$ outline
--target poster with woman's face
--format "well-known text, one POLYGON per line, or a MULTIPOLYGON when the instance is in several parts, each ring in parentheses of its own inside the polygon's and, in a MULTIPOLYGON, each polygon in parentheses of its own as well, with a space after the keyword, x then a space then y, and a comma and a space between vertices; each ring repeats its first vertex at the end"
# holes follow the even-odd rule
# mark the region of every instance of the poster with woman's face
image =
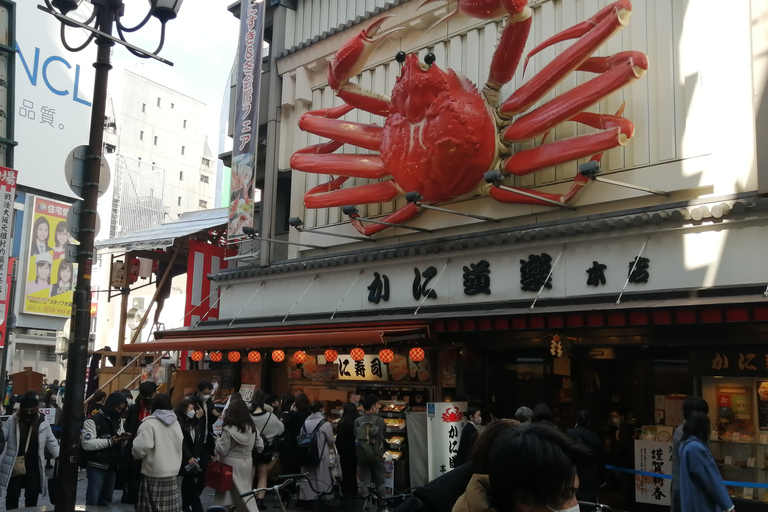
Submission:
POLYGON ((65 246, 73 241, 67 229, 66 218, 70 205, 37 196, 34 200, 32 224, 30 236, 28 265, 26 275, 24 305, 23 309, 24 313, 66 317, 70 317, 74 285, 76 278, 76 265, 65 261, 65 246))

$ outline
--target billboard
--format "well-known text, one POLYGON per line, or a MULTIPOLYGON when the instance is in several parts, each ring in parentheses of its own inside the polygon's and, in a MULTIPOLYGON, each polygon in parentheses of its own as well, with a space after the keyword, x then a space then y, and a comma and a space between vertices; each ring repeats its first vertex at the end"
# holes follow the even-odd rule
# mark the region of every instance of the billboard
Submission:
MULTIPOLYGON (((51 15, 36 8, 39 1, 29 0, 16 3, 17 15, 16 25, 15 138, 18 142, 14 155, 14 167, 19 170, 19 185, 72 197, 63 173, 65 158, 74 147, 88 143, 94 73, 95 45, 73 54, 64 48, 60 39, 60 23, 51 15)), ((85 39, 80 30, 67 29, 66 34, 71 45, 78 45, 85 39)), ((76 11, 69 16, 77 18, 76 11)))
POLYGON ((238 74, 235 108, 234 142, 232 155, 231 180, 230 187, 228 237, 232 238, 243 233, 243 227, 254 227, 254 215, 256 167, 256 152, 258 145, 258 113, 261 78, 261 59, 263 42, 265 6, 263 0, 242 1, 240 18, 241 24, 239 43, 238 74))
POLYGON ((25 278, 23 308, 24 313, 63 317, 67 318, 71 316, 71 306, 76 278, 76 265, 65 260, 65 246, 69 243, 76 243, 71 237, 66 226, 66 216, 70 205, 40 197, 34 197, 33 219, 28 250, 29 262, 25 278))

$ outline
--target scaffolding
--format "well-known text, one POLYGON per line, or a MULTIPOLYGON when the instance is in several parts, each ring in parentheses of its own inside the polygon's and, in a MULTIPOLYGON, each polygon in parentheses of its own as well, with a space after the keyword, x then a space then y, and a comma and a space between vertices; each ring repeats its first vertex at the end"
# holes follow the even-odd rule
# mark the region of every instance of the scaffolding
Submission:
POLYGON ((156 165, 147 163, 121 155, 116 155, 116 161, 115 186, 113 198, 111 223, 110 228, 110 238, 126 235, 136 231, 159 225, 163 222, 166 212, 163 202, 163 198, 165 178, 165 169, 156 165))

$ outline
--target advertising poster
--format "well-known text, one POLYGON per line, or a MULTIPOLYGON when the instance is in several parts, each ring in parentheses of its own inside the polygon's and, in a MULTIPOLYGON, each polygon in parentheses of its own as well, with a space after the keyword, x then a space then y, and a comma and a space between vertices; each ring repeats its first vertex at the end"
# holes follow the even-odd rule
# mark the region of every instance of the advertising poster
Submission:
POLYGON ((757 401, 757 410, 759 426, 759 430, 768 430, 768 381, 756 381, 757 401))
MULTIPOLYGON (((641 471, 671 475, 672 442, 644 441, 635 440, 635 469, 641 471)), ((670 490, 671 480, 665 478, 635 475, 636 487, 636 502, 670 506, 670 490)))
POLYGON ((717 386, 716 390, 717 396, 717 404, 718 408, 726 407, 732 410, 736 420, 752 421, 752 400, 751 389, 745 386, 717 386))
POLYGON ((454 468, 462 428, 464 424, 463 411, 467 410, 467 402, 443 402, 437 403, 429 402, 427 406, 427 444, 429 467, 429 480, 433 480, 454 468))
POLYGON ((70 236, 66 224, 66 215, 71 205, 35 196, 33 208, 33 219, 28 250, 29 260, 24 287, 24 299, 23 309, 24 313, 70 318, 74 285, 76 278, 76 265, 65 261, 65 244, 76 243, 70 236))
POLYGON ((261 78, 261 51, 263 42, 265 9, 263 0, 254 2, 246 1, 241 2, 238 72, 235 112, 234 143, 232 157, 229 210, 228 236, 231 238, 243 234, 243 227, 254 227, 254 202, 256 170, 256 156, 258 133, 258 117, 261 78))

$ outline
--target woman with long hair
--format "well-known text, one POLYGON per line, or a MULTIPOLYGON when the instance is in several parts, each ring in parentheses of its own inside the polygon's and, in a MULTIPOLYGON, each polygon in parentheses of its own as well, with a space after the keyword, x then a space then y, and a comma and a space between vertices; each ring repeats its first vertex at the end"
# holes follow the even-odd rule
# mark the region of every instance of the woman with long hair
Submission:
POLYGON ((702 412, 694 411, 689 414, 683 426, 683 437, 679 447, 680 468, 679 473, 679 486, 681 510, 685 511, 708 512, 720 512, 733 510, 734 506, 730 498, 714 459, 706 444, 710 434, 710 421, 708 416, 702 412))
POLYGON ((55 230, 53 251, 54 255, 54 259, 60 258, 64 253, 66 249, 66 246, 69 241, 69 233, 67 229, 67 225, 66 221, 61 221, 57 223, 55 230))
POLYGON ((291 393, 285 393, 281 396, 280 403, 280 409, 279 414, 281 422, 285 420, 285 419, 290 413, 295 400, 295 396, 291 393))
MULTIPOLYGON (((261 397, 252 399, 252 418, 256 426, 259 433, 264 436, 268 444, 261 452, 254 455, 254 486, 257 488, 263 488, 267 486, 267 482, 269 465, 277 454, 274 449, 276 445, 276 439, 284 433, 284 424, 273 414, 265 410, 266 405, 261 397)), ((257 503, 260 509, 266 508, 263 501, 265 493, 259 493, 257 503)))
POLYGON ((51 296, 55 296, 72 290, 73 286, 73 264, 67 261, 63 260, 59 262, 57 274, 57 280, 51 288, 51 296))
POLYGON ((342 474, 341 491, 344 494, 356 495, 358 492, 356 475, 357 467, 357 458, 355 450, 355 432, 354 423, 359 414, 356 405, 350 402, 346 402, 342 408, 342 415, 337 425, 336 448, 339 456, 342 474))
MULTIPOLYGON (((252 452, 255 446, 257 452, 263 450, 263 442, 252 419, 247 406, 242 400, 233 400, 230 405, 223 419, 223 425, 221 437, 216 441, 215 454, 219 461, 232 467, 233 475, 233 488, 240 492, 244 492, 251 489, 252 479, 252 452)), ((216 491, 214 498, 214 505, 232 505, 232 499, 229 492, 222 492, 216 491)), ((247 507, 250 512, 258 512, 255 498, 251 497, 246 502, 247 507)))
POLYGON ((199 465, 200 451, 204 445, 204 441, 200 444, 196 438, 196 430, 198 418, 203 414, 202 408, 196 411, 194 403, 187 398, 179 402, 174 411, 182 431, 182 456, 180 473, 182 477, 181 488, 181 497, 182 501, 181 508, 182 512, 204 512, 197 489, 197 481, 202 471, 199 465))
POLYGON ((34 221, 33 228, 33 239, 31 243, 30 255, 32 256, 51 251, 53 249, 48 245, 48 241, 50 233, 50 225, 48 221, 45 217, 40 216, 34 221))
MULTIPOLYGON (((308 473, 308 481, 300 482, 300 498, 305 502, 305 509, 312 510, 312 505, 317 497, 315 490, 322 492, 327 492, 331 490, 333 483, 333 479, 330 469, 330 453, 334 446, 334 438, 331 424, 326 420, 322 403, 314 400, 309 406, 310 414, 303 425, 303 432, 309 433, 317 431, 316 437, 317 447, 320 462, 317 466, 309 467, 301 466, 301 473, 308 473)), ((328 495, 323 499, 331 499, 333 495, 328 495)))

